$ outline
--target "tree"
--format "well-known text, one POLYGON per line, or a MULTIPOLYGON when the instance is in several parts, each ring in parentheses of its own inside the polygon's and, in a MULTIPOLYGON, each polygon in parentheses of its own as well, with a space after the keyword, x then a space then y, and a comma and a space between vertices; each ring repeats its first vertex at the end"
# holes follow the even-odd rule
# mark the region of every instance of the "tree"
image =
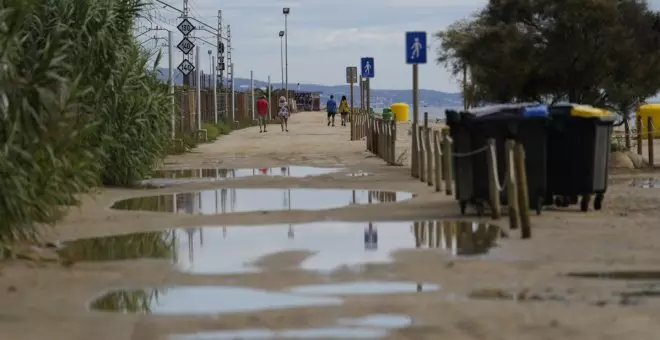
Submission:
POLYGON ((481 101, 496 102, 526 101, 531 100, 549 102, 566 101, 618 108, 620 112, 629 112, 631 107, 660 90, 660 64, 658 22, 658 14, 650 10, 645 1, 635 0, 492 0, 480 12, 471 18, 457 22, 436 35, 441 41, 437 62, 446 66, 454 75, 458 75, 462 65, 469 65, 474 92, 481 101))

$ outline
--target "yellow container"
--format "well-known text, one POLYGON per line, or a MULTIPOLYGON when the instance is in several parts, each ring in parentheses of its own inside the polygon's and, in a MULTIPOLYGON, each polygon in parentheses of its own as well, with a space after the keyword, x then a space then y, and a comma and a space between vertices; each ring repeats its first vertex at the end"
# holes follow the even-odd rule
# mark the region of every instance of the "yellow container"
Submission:
POLYGON ((654 129, 653 134, 653 138, 660 138, 660 129, 657 127, 660 126, 660 104, 644 104, 639 107, 637 114, 641 119, 641 126, 637 127, 641 133, 644 138, 648 135, 648 119, 650 116, 653 120, 654 129))
POLYGON ((585 118, 602 117, 608 117, 612 116, 612 112, 602 109, 601 109, 586 105, 574 105, 571 109, 571 116, 581 117, 585 118))
POLYGON ((396 121, 403 122, 407 122, 409 119, 409 105, 405 103, 394 103, 390 107, 396 121))

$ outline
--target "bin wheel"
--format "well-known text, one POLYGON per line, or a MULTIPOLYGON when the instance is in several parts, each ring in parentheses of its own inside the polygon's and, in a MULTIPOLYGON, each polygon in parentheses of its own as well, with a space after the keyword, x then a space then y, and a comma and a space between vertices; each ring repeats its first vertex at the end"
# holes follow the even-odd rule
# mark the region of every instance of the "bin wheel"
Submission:
POLYGON ((588 211, 589 207, 590 199, 590 195, 583 195, 580 203, 580 207, 581 211, 586 212, 588 211))
POLYGON ((477 214, 480 218, 481 217, 484 215, 485 209, 483 202, 478 202, 480 203, 476 203, 476 206, 477 214))
POLYGON ((461 215, 465 215, 467 204, 467 203, 463 201, 462 200, 459 204, 461 215))
POLYGON ((597 210, 601 210, 602 208, 602 202, 604 198, 604 195, 602 194, 596 194, 594 202, 594 209, 597 210))
POLYGON ((539 215, 541 214, 544 201, 544 197, 542 196, 538 196, 536 201, 535 204, 535 210, 537 215, 539 215))

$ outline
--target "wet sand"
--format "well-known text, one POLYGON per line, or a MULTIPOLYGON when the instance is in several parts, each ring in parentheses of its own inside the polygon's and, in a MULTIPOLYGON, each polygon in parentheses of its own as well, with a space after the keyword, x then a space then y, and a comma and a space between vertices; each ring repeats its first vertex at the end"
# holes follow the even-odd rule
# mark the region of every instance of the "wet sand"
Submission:
MULTIPOLYGON (((621 305, 613 293, 633 289, 624 281, 572 278, 561 275, 566 272, 629 269, 660 270, 660 189, 635 189, 622 180, 612 183, 605 197, 604 211, 581 213, 576 206, 566 209, 550 209, 533 218, 533 239, 520 241, 519 231, 509 231, 509 238, 501 240, 497 255, 457 259, 442 251, 397 251, 392 263, 366 265, 359 272, 342 268, 327 274, 302 271, 296 267, 311 254, 303 252, 286 252, 259 259, 255 264, 266 270, 260 273, 221 275, 192 275, 176 271, 167 260, 145 260, 64 264, 47 261, 7 261, 0 264, 0 331, 1 339, 24 340, 146 340, 167 339, 169 334, 230 329, 268 328, 272 329, 330 327, 340 318, 389 313, 410 315, 414 325, 391 332, 387 339, 450 339, 454 340, 511 339, 655 339, 660 331, 660 298, 649 298, 639 305, 621 305), (164 316, 90 312, 87 306, 92 298, 111 288, 186 285, 229 285, 281 291, 299 285, 364 280, 385 280, 435 283, 442 287, 436 292, 383 295, 355 295, 343 297, 343 305, 204 316, 164 316), (514 294, 525 292, 551 301, 517 301, 468 298, 506 296, 502 291, 514 294)), ((263 135, 255 128, 235 132, 211 144, 204 144, 189 154, 168 158, 162 168, 261 168, 293 165, 346 167, 345 171, 308 178, 248 177, 210 183, 191 183, 160 189, 100 189, 92 196, 83 197, 83 203, 47 233, 48 240, 54 241, 184 227, 248 225, 279 224, 325 220, 366 221, 460 219, 458 204, 450 197, 434 192, 428 186, 410 178, 408 168, 388 166, 365 151, 364 141, 349 142, 349 127, 326 127, 323 113, 302 113, 292 116, 289 133, 282 133, 275 124, 263 135), (368 189, 416 192, 417 197, 404 202, 349 206, 323 211, 280 211, 201 216, 155 212, 110 210, 113 201, 124 198, 225 187, 280 188, 284 187, 368 189), (360 169, 372 176, 347 176, 360 169)), ((399 133, 399 154, 409 144, 407 133, 399 133)), ((506 229, 506 218, 493 223, 506 229)))

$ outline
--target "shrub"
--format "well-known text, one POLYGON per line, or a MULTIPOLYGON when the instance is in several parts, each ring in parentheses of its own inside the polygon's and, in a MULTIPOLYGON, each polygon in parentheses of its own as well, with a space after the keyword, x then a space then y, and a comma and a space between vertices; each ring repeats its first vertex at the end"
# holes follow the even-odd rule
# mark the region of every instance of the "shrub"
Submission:
POLYGON ((220 134, 220 132, 218 126, 214 124, 210 123, 204 123, 202 128, 207 130, 207 137, 209 141, 213 141, 217 139, 220 134))

